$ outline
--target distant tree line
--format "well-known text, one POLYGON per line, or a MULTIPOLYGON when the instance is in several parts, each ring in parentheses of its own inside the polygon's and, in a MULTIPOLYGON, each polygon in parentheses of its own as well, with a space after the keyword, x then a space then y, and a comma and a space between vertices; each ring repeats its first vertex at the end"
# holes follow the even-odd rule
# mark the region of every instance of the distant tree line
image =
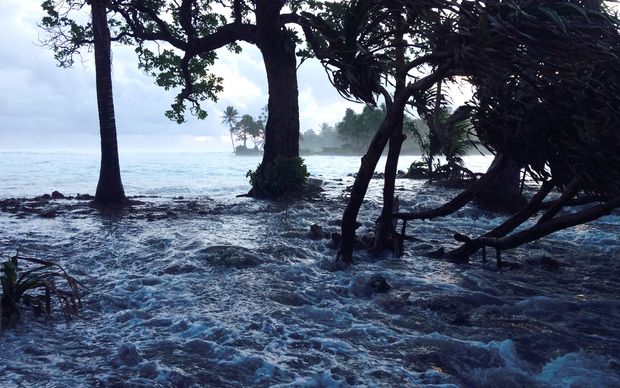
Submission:
MULTIPOLYGON (((365 106, 361 112, 357 114, 352 108, 347 108, 342 119, 333 126, 326 123, 322 123, 318 131, 310 129, 302 133, 300 137, 300 149, 303 154, 321 153, 328 154, 362 155, 368 147, 385 116, 386 110, 385 104, 375 107, 365 106)), ((404 121, 404 130, 408 135, 407 140, 403 143, 402 152, 417 155, 424 155, 425 159, 431 160, 442 153, 431 139, 437 138, 430 130, 428 125, 422 119, 407 115, 404 121)), ((469 151, 471 142, 467 141, 467 134, 466 127, 462 126, 455 132, 455 141, 451 143, 453 150, 444 156, 456 154, 462 156, 469 151)))

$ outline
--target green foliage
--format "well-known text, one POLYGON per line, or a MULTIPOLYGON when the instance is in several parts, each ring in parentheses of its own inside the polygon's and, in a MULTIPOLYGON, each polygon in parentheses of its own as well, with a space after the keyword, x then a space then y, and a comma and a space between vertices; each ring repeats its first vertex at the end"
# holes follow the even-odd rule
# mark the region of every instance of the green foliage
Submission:
POLYGON ((264 128, 263 123, 259 120, 255 120, 250 114, 244 114, 237 124, 235 128, 235 132, 237 139, 243 141, 243 146, 247 148, 247 144, 246 143, 248 139, 252 139, 253 143, 257 149, 259 144, 259 139, 263 138, 264 132, 264 128))
POLYGON ((84 1, 68 0, 63 1, 45 0, 40 4, 46 15, 42 18, 39 26, 45 31, 45 37, 42 43, 47 47, 51 48, 54 53, 54 57, 60 67, 71 67, 75 60, 75 56, 79 56, 82 47, 92 45, 93 37, 92 23, 89 22, 81 24, 72 19, 73 14, 81 11, 85 4, 84 1))
POLYGON ((1 327, 6 326, 11 327, 18 321, 22 314, 20 305, 27 304, 31 306, 37 314, 48 316, 51 312, 52 300, 55 297, 60 305, 62 311, 67 319, 76 314, 81 305, 80 294, 77 280, 67 274, 65 270, 59 265, 49 261, 32 258, 20 257, 16 254, 3 263, 1 268, 2 274, 0 278, 2 285, 2 295, 0 299, 2 316, 1 317, 2 323, 1 327), (56 280, 63 281, 68 287, 67 291, 57 287, 56 280), (19 260, 27 262, 28 269, 21 268, 18 264, 19 260))
POLYGON ((385 105, 378 108, 373 108, 366 106, 360 114, 355 113, 351 108, 347 109, 341 122, 336 125, 336 129, 339 139, 343 142, 343 148, 360 154, 364 152, 375 134, 379 128, 385 116, 385 105))
POLYGON ((342 148, 342 143, 338 136, 335 128, 326 123, 322 123, 318 132, 318 133, 310 128, 300 136, 300 148, 306 152, 320 152, 318 153, 333 151, 331 152, 341 153, 345 151, 342 148))
POLYGON ((250 182, 253 188, 254 196, 258 197, 277 198, 303 190, 304 186, 309 175, 305 164, 302 158, 298 157, 289 158, 281 157, 277 157, 273 163, 261 166, 255 171, 248 171, 246 176, 250 178, 250 182))

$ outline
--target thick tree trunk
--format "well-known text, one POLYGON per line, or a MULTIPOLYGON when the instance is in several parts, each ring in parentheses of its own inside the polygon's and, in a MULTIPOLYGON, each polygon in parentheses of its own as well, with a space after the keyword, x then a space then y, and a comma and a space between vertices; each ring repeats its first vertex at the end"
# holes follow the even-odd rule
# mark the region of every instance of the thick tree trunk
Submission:
POLYGON ((94 37, 97 97, 101 140, 101 162, 99 179, 96 191, 95 200, 97 204, 105 206, 114 205, 122 205, 126 200, 121 179, 117 141, 112 85, 111 68, 111 45, 110 34, 107 24, 107 14, 106 6, 107 0, 93 0, 91 4, 92 10, 92 18, 94 37))
POLYGON ((447 203, 437 208, 411 213, 400 213, 394 214, 394 218, 405 220, 423 220, 446 216, 451 214, 461 209, 474 199, 477 194, 491 182, 495 179, 495 175, 502 169, 505 158, 500 158, 497 162, 492 165, 488 172, 483 175, 482 177, 466 190, 459 194, 447 203))
MULTIPOLYGON (((476 202, 483 208, 494 211, 502 211, 513 212, 517 211, 525 205, 525 200, 520 190, 520 169, 513 160, 508 159, 492 181, 476 196, 476 202)), ((498 161, 500 156, 497 154, 491 165, 490 170, 498 161)))
POLYGON ((270 0, 258 0, 256 5, 257 44, 262 54, 266 70, 269 96, 268 103, 268 110, 269 114, 265 128, 265 141, 263 158, 259 170, 273 162, 277 156, 289 158, 299 156, 299 114, 295 46, 280 21, 281 2, 270 0))

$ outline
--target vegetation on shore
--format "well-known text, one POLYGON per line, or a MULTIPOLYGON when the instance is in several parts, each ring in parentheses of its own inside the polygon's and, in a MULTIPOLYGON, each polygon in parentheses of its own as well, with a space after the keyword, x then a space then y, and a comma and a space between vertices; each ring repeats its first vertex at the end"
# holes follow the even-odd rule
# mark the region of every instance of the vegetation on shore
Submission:
POLYGON ((52 312, 52 305, 57 304, 59 309, 67 320, 76 315, 81 307, 80 289, 81 285, 76 279, 71 276, 59 265, 50 261, 16 255, 9 257, 2 265, 0 279, 2 286, 2 294, 0 298, 0 332, 4 328, 11 328, 18 322, 23 315, 23 308, 28 307, 33 311, 34 315, 48 318, 52 312))

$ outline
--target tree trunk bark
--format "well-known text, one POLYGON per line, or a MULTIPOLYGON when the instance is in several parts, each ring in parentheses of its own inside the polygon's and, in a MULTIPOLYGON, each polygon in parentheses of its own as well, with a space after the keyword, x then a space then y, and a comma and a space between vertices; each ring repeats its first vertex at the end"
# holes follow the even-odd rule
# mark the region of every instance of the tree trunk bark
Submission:
MULTIPOLYGON (((526 201, 520 191, 520 169, 514 161, 508 159, 497 173, 494 180, 490 181, 486 187, 481 190, 476 197, 476 201, 480 207, 493 211, 504 211, 512 213, 517 211, 523 207, 526 201)), ((489 170, 499 161, 500 155, 498 154, 494 159, 489 170)))
POLYGON ((235 153, 236 149, 234 144, 233 131, 232 127, 231 126, 230 131, 231 142, 233 149, 233 153, 235 153))
POLYGON ((95 203, 105 206, 115 205, 122 205, 126 200, 121 178, 117 141, 113 96, 111 69, 111 43, 110 34, 107 23, 107 0, 93 0, 91 6, 94 37, 94 42, 96 77, 96 85, 101 144, 101 160, 100 173, 95 198, 95 203))
POLYGON ((268 118, 265 127, 265 140, 263 157, 259 170, 263 169, 274 161, 277 156, 288 158, 299 156, 299 117, 297 71, 296 66, 295 45, 280 21, 281 1, 259 0, 256 4, 257 44, 263 56, 267 76, 269 97, 268 102, 268 118))
MULTIPOLYGON (((402 119, 396 123, 396 127, 393 134, 390 139, 388 155, 384 172, 383 205, 382 212, 376 225, 375 238, 373 250, 376 253, 381 252, 389 241, 393 239, 393 234, 394 230, 393 223, 394 204, 395 182, 399 157, 402 145, 406 137, 402 132, 402 119)), ((400 252, 394 251, 395 256, 400 256, 400 252)))

